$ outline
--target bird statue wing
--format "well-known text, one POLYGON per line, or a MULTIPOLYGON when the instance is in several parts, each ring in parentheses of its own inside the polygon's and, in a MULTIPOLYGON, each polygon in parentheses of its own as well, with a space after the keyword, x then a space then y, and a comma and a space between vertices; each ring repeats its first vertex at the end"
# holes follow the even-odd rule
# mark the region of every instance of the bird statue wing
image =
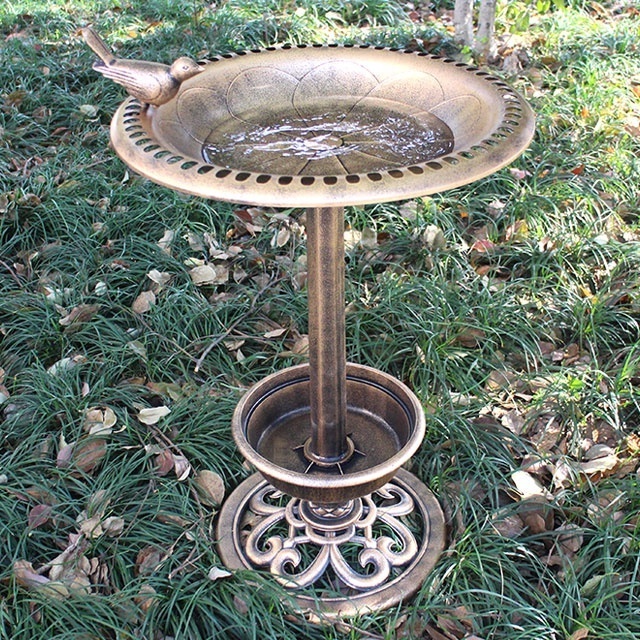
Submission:
POLYGON ((109 79, 125 87, 130 94, 146 102, 150 102, 159 97, 162 91, 162 86, 158 79, 152 74, 143 74, 130 63, 135 63, 135 61, 127 61, 126 66, 121 66, 117 63, 121 61, 117 61, 110 65, 104 65, 100 63, 96 63, 93 68, 109 79))

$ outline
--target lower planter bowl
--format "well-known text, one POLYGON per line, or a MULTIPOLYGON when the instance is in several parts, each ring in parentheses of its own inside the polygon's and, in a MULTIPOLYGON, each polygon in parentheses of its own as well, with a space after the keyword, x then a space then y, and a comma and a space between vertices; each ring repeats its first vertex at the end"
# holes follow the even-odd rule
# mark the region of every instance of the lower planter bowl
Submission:
POLYGON ((304 446, 311 436, 309 366, 305 364, 289 368, 271 375, 254 385, 241 400, 234 413, 232 424, 234 438, 241 453, 274 487, 289 495, 320 504, 339 504, 372 493, 387 483, 420 446, 425 432, 424 412, 418 398, 399 380, 374 368, 347 363, 347 400, 346 432, 355 450, 350 459, 339 465, 324 467, 310 462, 304 453, 304 446))

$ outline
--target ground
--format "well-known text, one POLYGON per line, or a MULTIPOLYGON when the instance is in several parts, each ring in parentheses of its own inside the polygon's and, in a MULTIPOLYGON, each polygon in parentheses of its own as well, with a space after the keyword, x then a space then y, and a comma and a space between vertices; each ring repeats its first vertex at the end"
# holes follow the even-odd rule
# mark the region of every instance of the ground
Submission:
POLYGON ((346 210, 348 358, 392 373, 413 388, 427 410, 427 438, 409 466, 439 497, 449 523, 448 548, 413 600, 389 611, 325 626, 311 626, 293 610, 284 593, 268 576, 224 572, 214 542, 219 502, 249 473, 230 438, 230 417, 242 391, 265 375, 306 359, 305 232, 300 210, 268 211, 178 195, 131 174, 109 147, 109 120, 125 93, 90 69, 94 58, 76 31, 91 22, 120 56, 169 62, 182 54, 202 59, 231 50, 290 42, 349 42, 415 48, 473 63, 470 53, 454 43, 450 5, 372 0, 313 2, 278 0, 175 3, 159 0, 140 3, 9 0, 0 9, 0 637, 9 639, 392 638, 531 640, 630 640, 640 637, 639 318, 640 13, 632 0, 598 3, 578 0, 500 3, 496 45, 489 69, 523 94, 537 113, 537 134, 525 155, 490 178, 433 197, 346 210))

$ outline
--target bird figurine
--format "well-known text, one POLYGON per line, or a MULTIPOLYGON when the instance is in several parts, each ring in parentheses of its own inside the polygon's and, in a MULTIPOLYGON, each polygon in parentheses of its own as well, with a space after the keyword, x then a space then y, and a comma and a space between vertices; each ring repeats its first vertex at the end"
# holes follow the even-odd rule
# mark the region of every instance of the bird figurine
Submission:
POLYGON ((197 62, 187 57, 180 57, 170 65, 150 61, 132 60, 117 58, 96 31, 90 27, 86 27, 80 30, 84 40, 100 59, 93 64, 93 68, 106 77, 125 87, 128 93, 142 102, 151 105, 159 106, 171 100, 177 93, 182 82, 200 73, 203 69, 197 62))

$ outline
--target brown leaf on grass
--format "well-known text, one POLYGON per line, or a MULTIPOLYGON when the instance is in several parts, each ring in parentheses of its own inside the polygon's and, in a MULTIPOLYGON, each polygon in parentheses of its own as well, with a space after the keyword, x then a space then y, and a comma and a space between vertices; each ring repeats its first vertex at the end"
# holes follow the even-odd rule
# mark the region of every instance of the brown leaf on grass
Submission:
POLYGON ((225 284, 228 282, 229 276, 229 267, 225 265, 218 265, 207 264, 195 267, 188 272, 193 282, 196 286, 209 286, 225 284))
POLYGON ((161 512, 154 517, 160 522, 167 524, 172 524, 184 529, 186 528, 191 524, 189 520, 175 514, 166 513, 161 512))
POLYGON ((192 469, 191 465, 186 457, 182 455, 173 454, 173 463, 174 471, 178 481, 183 481, 189 476, 192 469))
POLYGON ((517 385, 519 381, 519 375, 509 370, 503 370, 493 369, 490 373, 485 385, 486 391, 497 391, 506 390, 517 385))
POLYGON ((37 588, 49 582, 48 578, 37 573, 34 569, 31 563, 25 560, 16 560, 13 565, 13 575, 19 585, 26 588, 37 588))
POLYGON ((450 634, 446 634, 442 633, 429 624, 425 625, 425 631, 426 631, 430 640, 457 640, 456 638, 451 636, 450 634))
POLYGON ((105 534, 111 537, 116 537, 121 534, 124 529, 125 522, 123 518, 115 516, 109 516, 102 522, 102 526, 105 534))
POLYGON ((278 353, 278 357, 294 357, 307 356, 309 348, 309 338, 307 334, 303 335, 299 335, 296 339, 291 349, 289 350, 278 353))
POLYGON ((569 636, 568 640, 583 640, 588 637, 589 633, 589 629, 585 628, 580 628, 575 631, 569 636))
POLYGON ((194 479, 194 483, 202 502, 208 506, 215 507, 222 503, 225 493, 225 489, 224 482, 219 474, 209 470, 201 470, 196 475, 194 479))
POLYGON ((171 451, 166 449, 156 455, 155 461, 156 473, 160 476, 166 476, 174 467, 174 459, 173 455, 171 451))
POLYGON ((236 610, 241 616, 246 616, 249 612, 249 606, 245 600, 238 595, 234 595, 233 599, 233 603, 236 610))
POLYGON ((88 438, 79 441, 74 448, 73 455, 73 460, 78 468, 85 473, 89 473, 95 469, 100 465, 107 453, 107 441, 101 438, 88 438))
POLYGON ((75 466, 82 472, 89 473, 99 466, 107 452, 107 442, 102 438, 87 437, 70 444, 63 443, 57 455, 56 464, 57 468, 67 468, 75 466))
POLYGON ((163 549, 149 544, 139 551, 136 558, 135 567, 137 575, 151 575, 162 563, 168 557, 168 553, 163 549))
POLYGON ((39 575, 33 568, 32 564, 25 560, 16 560, 13 566, 13 574, 16 581, 20 586, 29 590, 37 591, 45 596, 60 600, 69 597, 70 593, 68 588, 63 583, 51 580, 45 576, 39 575))
POLYGON ((101 306, 97 304, 82 304, 73 308, 69 313, 59 320, 59 324, 65 327, 65 333, 71 333, 80 329, 81 325, 92 319, 98 312, 101 306))
POLYGON ((517 409, 513 409, 502 416, 501 421, 502 425, 514 434, 519 435, 522 433, 523 428, 525 424, 525 418, 517 409))
POLYGON ((77 365, 86 362, 86 358, 81 355, 77 355, 70 357, 65 357, 57 361, 49 367, 48 366, 47 372, 51 375, 58 375, 65 371, 69 371, 77 365))
POLYGON ((88 538, 91 539, 99 538, 104 533, 101 522, 101 518, 98 514, 91 517, 87 517, 86 511, 82 511, 76 520, 79 527, 80 532, 88 538))
POLYGON ((59 468, 66 468, 70 466, 73 455, 73 452, 75 444, 73 443, 69 444, 65 443, 60 448, 57 455, 56 462, 56 466, 59 468))
POLYGON ((29 511, 28 518, 28 525, 30 529, 35 529, 50 522, 53 511, 52 506, 44 504, 38 504, 29 511))
POLYGON ((85 410, 83 420, 83 430, 91 435, 98 435, 105 436, 110 435, 117 421, 116 415, 112 409, 108 407, 92 407, 85 410))
POLYGON ((184 399, 188 394, 188 387, 183 387, 176 383, 158 382, 149 381, 144 385, 154 393, 161 396, 166 396, 175 402, 176 401, 184 399))
POLYGON ((529 533, 536 535, 552 530, 553 522, 553 514, 550 512, 551 517, 545 519, 542 508, 537 510, 530 510, 524 513, 521 513, 520 516, 529 533))
POLYGON ((560 423, 555 414, 542 414, 536 418, 534 422, 530 424, 526 430, 526 434, 528 438, 533 444, 536 450, 539 454, 543 454, 551 452, 557 447, 563 435, 564 431, 562 424, 560 423))
POLYGON ((578 464, 579 470, 593 481, 595 481, 613 474, 622 463, 614 451, 601 457, 597 457, 578 464))
POLYGON ((151 607, 155 605, 158 600, 156 591, 151 585, 143 584, 134 598, 135 603, 138 605, 143 613, 147 614, 151 607))
POLYGON ((491 524, 496 532, 505 538, 514 539, 518 538, 524 530, 524 525, 522 519, 516 514, 495 519, 491 524))
POLYGON ((143 314, 149 311, 152 306, 156 304, 156 294, 152 291, 142 291, 137 297, 132 304, 131 308, 133 312, 139 315, 143 314))
POLYGON ((284 246, 289 242, 291 235, 291 229, 287 226, 283 226, 274 236, 271 243, 271 246, 280 248, 284 246))
POLYGON ((574 524, 570 523, 564 523, 555 530, 559 534, 558 539, 558 546, 566 555, 571 556, 575 555, 581 548, 584 540, 581 528, 574 524))
POLYGON ((175 231, 171 230, 165 230, 163 235, 161 239, 157 243, 158 247, 166 254, 171 255, 171 245, 175 237, 175 231))
POLYGON ((455 338, 453 342, 467 348, 476 348, 481 346, 486 337, 486 333, 481 329, 470 327, 465 327, 455 338))
POLYGON ((422 234, 421 239, 424 246, 430 251, 434 252, 446 247, 446 239, 442 230, 438 226, 432 225, 428 225, 422 234))
POLYGON ((526 220, 521 219, 508 226, 505 231, 505 241, 509 242, 512 241, 516 242, 525 240, 529 234, 529 229, 526 220))
POLYGON ((511 479, 515 486, 517 492, 516 499, 523 500, 533 498, 545 500, 552 498, 550 492, 542 485, 538 479, 528 472, 523 470, 517 470, 511 474, 511 479))
POLYGON ((153 293, 157 294, 169 283, 172 277, 171 273, 167 272, 161 272, 157 269, 153 269, 147 273, 147 277, 153 282, 152 289, 153 293))
POLYGON ((223 578, 229 577, 233 575, 232 573, 224 569, 222 569, 214 565, 209 571, 207 575, 208 579, 215 582, 216 581, 223 578))
POLYGON ((71 594, 85 596, 91 592, 92 588, 92 584, 89 575, 92 569, 92 563, 85 557, 83 546, 79 544, 81 538, 70 538, 70 543, 68 547, 52 561, 50 562, 49 577, 54 583, 62 584, 68 589, 71 594))

